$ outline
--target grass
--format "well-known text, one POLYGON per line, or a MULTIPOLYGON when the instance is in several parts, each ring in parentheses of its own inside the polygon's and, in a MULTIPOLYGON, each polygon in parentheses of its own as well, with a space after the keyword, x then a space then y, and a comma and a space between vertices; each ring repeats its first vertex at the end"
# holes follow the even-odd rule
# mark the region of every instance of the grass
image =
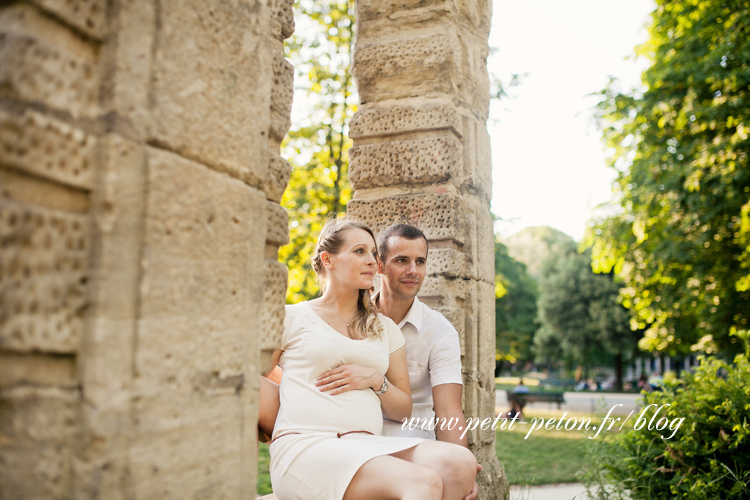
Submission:
POLYGON ((257 489, 257 495, 264 495, 272 493, 271 480, 270 481, 269 469, 270 461, 269 446, 265 444, 260 444, 259 447, 258 472, 257 489))
MULTIPOLYGON (((537 485, 580 481, 576 474, 588 465, 584 448, 586 443, 591 441, 587 438, 595 433, 590 430, 534 430, 527 439, 523 439, 529 431, 532 418, 544 418, 546 422, 551 417, 559 418, 563 413, 558 410, 527 410, 526 416, 527 424, 516 423, 513 430, 496 430, 496 452, 499 460, 503 465, 510 485, 537 485)), ((268 470, 270 459, 267 445, 261 444, 259 450, 257 494, 262 495, 271 493, 271 485, 268 470)), ((576 418, 580 422, 581 418, 591 418, 591 425, 600 425, 601 419, 588 414, 567 412, 566 418, 576 418)), ((596 439, 601 439, 612 431, 602 431, 596 439)))
MULTIPOLYGON (((537 411, 526 413, 527 424, 516 423, 513 430, 496 430, 496 455, 504 467, 510 485, 537 485, 557 483, 576 482, 580 480, 575 475, 587 465, 586 455, 584 446, 591 432, 583 430, 547 430, 543 428, 534 431, 525 439, 531 427, 531 418, 540 418, 561 417, 561 412, 547 412, 537 411)), ((588 415, 567 413, 566 418, 591 417, 588 415)), ((598 419, 592 418, 592 425, 597 425, 598 419)))

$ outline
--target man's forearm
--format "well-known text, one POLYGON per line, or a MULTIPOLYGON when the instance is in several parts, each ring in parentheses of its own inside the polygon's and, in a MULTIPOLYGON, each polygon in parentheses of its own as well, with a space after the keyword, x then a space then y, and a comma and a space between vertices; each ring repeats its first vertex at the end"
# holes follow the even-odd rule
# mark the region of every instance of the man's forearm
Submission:
POLYGON ((437 424, 435 430, 436 437, 438 441, 448 442, 468 447, 468 442, 467 433, 464 432, 466 428, 466 421, 462 412, 458 412, 453 414, 440 415, 436 415, 437 419, 437 424))

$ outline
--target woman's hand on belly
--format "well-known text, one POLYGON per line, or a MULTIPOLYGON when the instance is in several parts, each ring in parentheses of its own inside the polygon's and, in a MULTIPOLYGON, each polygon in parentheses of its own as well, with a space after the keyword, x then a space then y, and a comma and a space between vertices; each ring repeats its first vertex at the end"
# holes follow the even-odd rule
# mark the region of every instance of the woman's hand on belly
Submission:
POLYGON ((384 380, 384 376, 374 368, 353 364, 344 364, 325 372, 319 376, 315 384, 321 392, 328 392, 332 395, 340 394, 351 390, 374 389, 379 389, 382 385, 384 380))

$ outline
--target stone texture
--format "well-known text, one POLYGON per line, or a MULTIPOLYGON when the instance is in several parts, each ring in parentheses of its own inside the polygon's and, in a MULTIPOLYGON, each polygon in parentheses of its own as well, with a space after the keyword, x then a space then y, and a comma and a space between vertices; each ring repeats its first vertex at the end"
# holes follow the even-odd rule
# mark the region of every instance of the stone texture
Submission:
POLYGON ((292 168, 291 164, 277 153, 269 153, 270 159, 268 167, 268 175, 262 180, 261 187, 265 194, 268 200, 279 203, 290 178, 292 168))
POLYGON ((87 259, 89 243, 88 219, 83 215, 68 213, 4 199, 0 194, 0 239, 3 243, 0 254, 0 349, 22 352, 39 351, 45 352, 72 353, 78 349, 84 326, 83 313, 86 303, 87 259))
POLYGON ((20 386, 0 389, 0 435, 2 439, 0 446, 0 483, 3 497, 11 499, 32 498, 46 498, 57 499, 70 498, 72 482, 71 467, 71 451, 76 434, 76 414, 79 396, 76 390, 20 386))
POLYGON ((442 129, 449 129, 459 136, 459 118, 458 113, 452 101, 443 97, 421 97, 413 99, 387 100, 370 103, 360 106, 350 123, 350 138, 358 139, 387 136, 409 132, 442 129))
POLYGON ((63 20, 93 38, 102 39, 106 31, 106 16, 107 2, 104 0, 79 0, 73 1, 67 0, 33 0, 33 2, 57 17, 63 20))
POLYGON ((426 274, 430 276, 439 275, 443 275, 447 277, 461 277, 465 276, 465 255, 461 252, 455 249, 449 248, 429 248, 426 270, 426 274))
POLYGON ((446 132, 437 137, 402 141, 397 141, 355 146, 350 149, 350 181, 359 188, 369 188, 386 186, 443 183, 456 179, 463 170, 463 155, 461 143, 451 132, 446 132))
POLYGON ((288 216, 286 210, 277 203, 273 202, 266 202, 267 221, 266 228, 267 228, 266 239, 267 244, 275 245, 276 247, 285 245, 289 243, 288 216))
POLYGON ((467 223, 460 199, 444 190, 443 192, 423 194, 403 195, 387 197, 361 198, 356 197, 347 204, 347 213, 361 220, 372 228, 377 233, 393 223, 408 223, 419 227, 429 240, 452 239, 461 244, 465 241, 467 223))
POLYGON ((0 109, 0 157, 4 164, 62 184, 81 189, 91 189, 93 185, 95 138, 80 129, 50 116, 31 110, 26 110, 19 116, 0 109))
POLYGON ((74 356, 51 356, 39 354, 21 354, 0 352, 0 388, 12 387, 25 385, 39 387, 57 387, 74 388, 78 383, 74 356))
POLYGON ((142 262, 141 300, 134 365, 134 440, 130 452, 133 465, 133 479, 138 497, 186 497, 191 492, 210 498, 237 498, 243 489, 243 456, 255 436, 254 423, 257 413, 257 395, 243 389, 244 384, 258 376, 258 355, 246 330, 261 316, 263 267, 253 264, 253 257, 262 256, 265 243, 265 196, 233 179, 166 152, 149 149, 148 198, 142 262))
POLYGON ((259 343, 261 351, 261 372, 266 373, 272 369, 271 360, 273 352, 280 348, 285 312, 285 301, 287 289, 288 270, 284 265, 275 260, 267 259, 265 262, 263 288, 263 304, 259 343))
POLYGON ((459 64, 460 48, 456 39, 446 32, 428 33, 414 34, 408 38, 391 39, 358 43, 354 53, 354 65, 352 71, 357 83, 360 100, 363 104, 377 100, 413 97, 436 92, 451 93, 456 90, 460 82, 460 73, 459 64))
POLYGON ((120 0, 111 7, 110 23, 114 26, 106 42, 101 49, 102 80, 101 105, 103 115, 107 117, 109 132, 116 131, 133 140, 146 141, 151 136, 152 122, 152 114, 153 54, 158 22, 156 2, 137 0, 120 0))
POLYGON ((275 51, 273 61, 273 85, 271 91, 271 126, 269 136, 280 143, 283 139, 291 126, 291 110, 293 98, 293 88, 294 70, 291 64, 283 56, 283 47, 280 43, 278 49, 275 51))
POLYGON ((294 0, 269 0, 269 4, 273 21, 273 32, 274 36, 281 40, 288 38, 293 34, 295 26, 293 8, 294 0))
POLYGON ((39 13, 34 7, 22 3, 0 9, 0 90, 0 95, 24 101, 41 103, 50 107, 71 113, 75 117, 93 117, 97 109, 97 60, 95 48, 58 23, 39 13))
POLYGON ((271 57, 263 45, 271 42, 270 12, 261 0, 243 0, 232 2, 217 0, 168 0, 160 3, 154 49, 152 100, 152 141, 162 147, 226 173, 255 187, 267 176, 268 160, 265 154, 271 105, 271 57))

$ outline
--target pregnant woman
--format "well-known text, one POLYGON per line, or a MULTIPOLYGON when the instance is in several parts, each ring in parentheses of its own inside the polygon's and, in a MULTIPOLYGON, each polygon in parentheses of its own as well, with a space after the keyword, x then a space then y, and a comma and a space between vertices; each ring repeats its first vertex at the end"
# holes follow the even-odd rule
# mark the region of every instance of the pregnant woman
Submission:
POLYGON ((369 299, 378 260, 375 239, 370 228, 359 222, 348 220, 330 220, 319 236, 312 262, 323 294, 315 300, 287 306, 282 345, 275 358, 283 372, 280 387, 280 409, 274 426, 270 470, 274 492, 280 500, 436 499, 461 500, 472 491, 477 469, 476 461, 470 451, 458 445, 415 438, 381 437, 382 413, 397 421, 411 415, 411 400, 403 337, 399 329, 390 319, 378 313, 369 299))

